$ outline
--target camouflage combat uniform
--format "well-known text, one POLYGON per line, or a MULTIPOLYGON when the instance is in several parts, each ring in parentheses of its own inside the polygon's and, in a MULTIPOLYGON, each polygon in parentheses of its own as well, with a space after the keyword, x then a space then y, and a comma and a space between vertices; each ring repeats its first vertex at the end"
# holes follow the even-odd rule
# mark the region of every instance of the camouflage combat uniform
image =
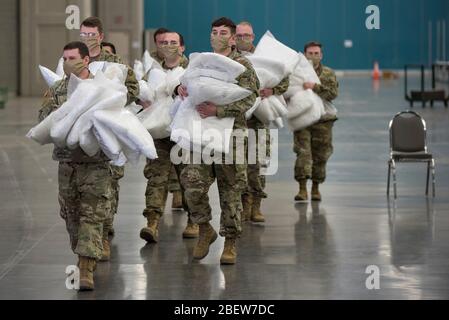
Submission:
MULTIPOLYGON (((170 152, 175 143, 170 140, 170 137, 161 139, 154 139, 155 146, 158 158, 154 159, 147 159, 147 160, 144 170, 144 175, 147 179, 147 186, 145 194, 146 202, 146 207, 143 211, 144 217, 149 218, 151 214, 156 214, 160 217, 164 214, 168 191, 182 191, 179 182, 179 177, 181 170, 181 165, 173 165, 170 158, 170 152)), ((187 68, 188 64, 188 59, 184 56, 180 59, 179 67, 187 68)), ((173 69, 165 67, 164 61, 162 61, 161 66, 166 70, 173 69)), ((187 206, 183 200, 184 204, 183 206, 185 211, 188 211, 187 206)))
MULTIPOLYGON (((212 219, 211 208, 209 202, 208 192, 215 179, 217 180, 221 210, 220 227, 220 235, 229 238, 236 238, 241 232, 241 215, 242 209, 241 194, 247 189, 247 173, 245 164, 188 164, 183 170, 181 174, 181 183, 185 191, 185 198, 192 216, 193 222, 200 224, 207 223, 212 219)), ((217 118, 231 117, 235 118, 233 129, 247 129, 245 114, 254 103, 259 94, 259 82, 255 72, 250 62, 235 50, 233 50, 228 57, 244 65, 247 69, 236 79, 238 85, 251 91, 253 93, 246 98, 230 104, 222 106, 217 106, 217 118)))
MULTIPOLYGON (((102 243, 104 223, 111 210, 112 184, 111 169, 106 156, 100 151, 93 157, 87 156, 79 146, 74 151, 67 148, 54 147, 53 159, 59 162, 58 175, 60 214, 66 223, 66 227, 70 237, 71 247, 74 253, 84 257, 92 258, 99 260, 102 256, 103 247, 102 243)), ((67 91, 68 77, 57 82, 47 91, 45 100, 39 112, 39 121, 43 120, 52 112, 61 106, 67 100, 67 91)))
MULTIPOLYGON (((119 189, 120 191, 119 181, 124 175, 124 166, 117 166, 111 165, 112 177, 113 177, 112 184, 113 195, 111 201, 111 212, 108 216, 105 223, 104 234, 104 238, 107 239, 108 234, 113 228, 113 222, 115 214, 117 213, 119 197, 119 189)), ((128 72, 127 77, 125 81, 125 85, 128 89, 127 100, 127 104, 129 104, 136 101, 139 94, 139 86, 137 81, 133 70, 128 66, 128 72)), ((101 61, 111 62, 123 64, 122 59, 117 55, 108 52, 101 47, 101 52, 97 57, 91 58, 90 62, 101 61)))
MULTIPOLYGON (((326 178, 326 163, 333 152, 332 137, 332 131, 333 123, 337 120, 337 116, 323 116, 318 123, 312 125, 307 128, 294 132, 294 151, 297 155, 295 166, 295 180, 299 181, 309 179, 322 184, 326 178)), ((332 101, 338 96, 338 83, 334 71, 324 65, 320 64, 316 71, 319 77, 321 84, 316 84, 313 91, 320 96, 323 100, 332 101)))
MULTIPOLYGON (((267 198, 267 194, 264 192, 266 181, 265 175, 260 175, 260 171, 261 165, 257 155, 255 164, 248 164, 247 169, 248 187, 245 193, 253 195, 255 197, 263 198, 267 198)), ((256 131, 256 144, 260 143, 259 142, 258 130, 266 130, 266 154, 269 158, 271 144, 269 131, 267 126, 254 116, 247 121, 248 129, 252 129, 256 131)), ((289 85, 289 77, 285 77, 276 87, 273 88, 273 95, 280 95, 284 94, 287 90, 289 85)), ((253 45, 249 51, 242 51, 243 56, 254 54, 255 48, 253 45)), ((258 152, 258 149, 256 145, 256 152, 258 152)))
POLYGON ((159 57, 158 52, 157 54, 157 50, 153 51, 150 54, 150 56, 154 59, 160 64, 163 64, 161 63, 165 60, 163 58, 159 57))

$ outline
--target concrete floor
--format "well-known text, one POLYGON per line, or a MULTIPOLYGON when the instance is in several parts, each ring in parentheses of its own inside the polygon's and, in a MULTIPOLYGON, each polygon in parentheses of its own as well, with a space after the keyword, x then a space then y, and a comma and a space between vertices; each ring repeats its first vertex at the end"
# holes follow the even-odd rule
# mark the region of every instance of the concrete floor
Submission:
MULTIPOLYGON (((168 207, 160 228, 160 244, 147 246, 139 237, 139 231, 145 222, 141 214, 144 204, 145 181, 142 174, 143 161, 136 167, 128 166, 121 187, 119 211, 115 224, 116 235, 112 243, 112 261, 99 264, 96 274, 96 291, 88 293, 78 293, 65 287, 65 267, 76 263, 76 258, 70 250, 65 226, 58 213, 57 192, 57 164, 51 160, 51 146, 42 147, 24 136, 36 122, 40 99, 24 98, 12 100, 0 114, 0 299, 449 299, 449 110, 440 105, 430 108, 415 107, 427 121, 429 132, 429 147, 436 157, 437 173, 437 195, 434 200, 424 197, 425 167, 421 164, 400 164, 398 172, 398 201, 389 201, 385 195, 388 149, 388 123, 394 114, 409 107, 403 98, 402 80, 382 82, 374 87, 370 79, 344 77, 341 81, 341 93, 337 103, 340 119, 334 127, 334 153, 328 165, 328 181, 322 186, 323 202, 319 204, 295 204, 293 197, 298 190, 293 178, 292 134, 284 128, 279 134, 279 170, 277 175, 269 177, 267 189, 269 197, 262 205, 267 220, 264 225, 246 225, 238 246, 239 251, 238 262, 235 266, 220 266, 218 262, 223 244, 223 238, 214 243, 208 256, 200 262, 192 262, 192 251, 196 240, 182 240, 181 234, 186 222, 185 214, 173 211, 168 207), (380 269, 380 290, 368 290, 365 285, 366 267, 374 264, 380 269)), ((216 187, 210 191, 214 212, 213 224, 217 228, 219 210, 216 187)))

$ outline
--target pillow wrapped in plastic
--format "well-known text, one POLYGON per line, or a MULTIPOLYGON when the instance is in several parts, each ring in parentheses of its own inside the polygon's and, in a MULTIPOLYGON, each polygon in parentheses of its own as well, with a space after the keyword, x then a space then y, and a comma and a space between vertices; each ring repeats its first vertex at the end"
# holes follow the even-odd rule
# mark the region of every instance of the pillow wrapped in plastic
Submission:
MULTIPOLYGON (((79 80, 73 74, 70 78, 69 82, 77 82, 76 88, 66 102, 54 112, 54 119, 55 123, 51 130, 51 137, 56 145, 62 147, 67 146, 67 137, 72 128, 81 115, 85 113, 90 109, 113 107, 124 107, 126 100, 126 88, 125 86, 107 78, 99 70, 94 79, 79 80)), ((74 143, 82 132, 78 132, 85 123, 81 122, 75 127, 75 131, 73 132, 70 145, 74 148, 74 143)), ((86 116, 82 119, 88 119, 90 116, 86 116)), ((92 123, 88 122, 88 127, 92 123)))
POLYGON ((62 76, 60 76, 49 69, 40 65, 39 64, 39 68, 40 72, 46 83, 49 87, 53 86, 55 83, 56 82, 62 79, 62 76))
POLYGON ((133 70, 135 74, 136 80, 138 81, 142 80, 145 74, 144 67, 142 62, 138 60, 135 60, 134 63, 133 70))
POLYGON ((210 117, 202 119, 196 109, 197 105, 203 102, 208 101, 218 105, 226 105, 245 98, 252 94, 250 91, 235 84, 237 77, 247 69, 244 66, 237 62, 224 56, 213 53, 195 53, 190 55, 190 61, 189 65, 181 79, 181 83, 186 86, 189 96, 180 103, 176 102, 176 107, 172 108, 172 113, 175 108, 176 112, 171 127, 172 131, 171 140, 174 141, 183 148, 192 150, 193 145, 209 148, 218 152, 229 153, 229 139, 232 133, 234 118, 224 118, 210 117), (208 137, 208 134, 213 134, 218 133, 215 138, 208 137))
POLYGON ((122 145, 124 144, 135 153, 140 153, 149 159, 153 159, 157 158, 157 155, 153 139, 147 130, 143 126, 137 117, 125 109, 120 110, 99 110, 94 113, 94 118, 109 128, 117 137, 121 141, 122 145))
POLYGON ((319 120, 323 116, 325 112, 323 102, 321 98, 310 89, 306 90, 297 92, 290 100, 289 107, 288 106, 289 113, 288 115, 290 128, 294 131, 302 129, 307 127, 313 124, 319 120))
POLYGON ((241 64, 225 56, 213 53, 206 52, 204 53, 192 53, 189 57, 190 60, 189 65, 181 79, 181 83, 188 82, 188 78, 193 79, 203 76, 213 78, 227 82, 231 82, 235 83, 238 76, 245 71, 245 67, 241 64))
POLYGON ((277 60, 277 61, 285 64, 287 74, 291 73, 295 67, 299 60, 297 52, 282 43, 276 39, 270 31, 266 31, 266 32, 261 38, 259 42, 256 47, 254 54, 255 56, 264 57, 277 60))
POLYGON ((196 145, 198 150, 202 150, 202 147, 206 147, 217 152, 224 153, 229 153, 230 139, 232 132, 235 119, 230 117, 220 119, 216 117, 209 117, 205 119, 202 119, 196 109, 196 105, 192 103, 191 99, 188 97, 182 101, 174 118, 172 123, 171 140, 177 143, 182 148, 188 150, 194 150, 196 145))
POLYGON ((264 57, 260 57, 255 55, 249 55, 245 57, 252 63, 252 64, 257 74, 260 84, 261 88, 272 88, 278 85, 288 74, 287 69, 284 63, 271 58, 264 57))
POLYGON ((52 125, 53 127, 54 120, 53 122, 53 117, 54 113, 50 113, 46 118, 37 125, 34 127, 30 129, 26 136, 27 137, 32 139, 42 145, 48 144, 53 142, 50 133, 52 125))
MULTIPOLYGON (((120 110, 125 106, 127 97, 127 92, 126 87, 122 86, 116 86, 115 88, 109 87, 102 92, 103 98, 99 102, 94 105, 81 115, 79 117, 72 127, 70 133, 68 134, 66 143, 69 148, 73 149, 77 146, 80 141, 80 137, 92 128, 93 122, 93 114, 96 110, 107 109, 111 109, 120 110)), ((85 152, 89 155, 91 154, 85 152)))
POLYGON ((117 63, 102 61, 96 61, 89 64, 89 70, 95 77, 98 71, 102 71, 105 77, 111 80, 115 81, 119 83, 124 84, 127 77, 128 67, 125 65, 117 63))
POLYGON ((151 136, 155 139, 160 139, 165 138, 170 136, 169 126, 170 126, 172 119, 170 114, 171 108, 170 108, 173 103, 173 98, 167 97, 158 100, 148 108, 137 115, 143 126, 150 132, 151 136))

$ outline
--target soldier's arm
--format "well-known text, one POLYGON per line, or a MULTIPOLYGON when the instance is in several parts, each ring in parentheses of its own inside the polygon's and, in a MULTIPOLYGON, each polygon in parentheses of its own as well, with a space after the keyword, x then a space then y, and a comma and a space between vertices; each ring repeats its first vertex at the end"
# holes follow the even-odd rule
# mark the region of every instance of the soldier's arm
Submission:
POLYGON ((46 92, 44 96, 44 100, 38 114, 38 121, 40 122, 44 120, 50 113, 57 109, 57 103, 52 89, 51 88, 46 91, 46 92))
MULTIPOLYGON (((138 96, 140 92, 139 85, 134 72, 133 69, 128 66, 127 67, 127 77, 125 81, 125 87, 126 85, 128 91, 127 94, 127 105, 138 100, 138 96)), ((124 64, 120 56, 116 55, 112 55, 114 56, 114 62, 122 64, 124 64)))
POLYGON ((284 94, 288 89, 289 85, 289 78, 288 76, 284 78, 277 86, 273 88, 273 95, 279 95, 279 96, 284 94))
POLYGON ((127 96, 127 104, 129 104, 136 101, 138 96, 140 92, 139 85, 134 72, 128 65, 128 70, 127 77, 125 81, 125 87, 126 85, 128 91, 127 96))
POLYGON ((330 101, 334 100, 338 95, 338 84, 335 73, 332 71, 326 73, 320 77, 321 84, 316 84, 313 90, 316 93, 323 99, 330 101))
POLYGON ((217 118, 232 117, 236 117, 249 110, 254 104, 256 99, 259 95, 259 89, 260 85, 256 74, 252 66, 248 63, 242 63, 247 69, 236 79, 238 85, 252 92, 249 96, 245 98, 227 105, 217 106, 217 118))

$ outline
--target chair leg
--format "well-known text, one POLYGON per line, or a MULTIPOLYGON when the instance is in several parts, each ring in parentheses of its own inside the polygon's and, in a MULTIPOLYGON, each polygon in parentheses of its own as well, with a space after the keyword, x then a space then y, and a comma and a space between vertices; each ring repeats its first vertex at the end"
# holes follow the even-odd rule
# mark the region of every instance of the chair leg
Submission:
POLYGON ((433 199, 435 196, 435 162, 433 158, 432 160, 432 187, 433 199))
POLYGON ((388 171, 387 186, 387 196, 389 196, 390 187, 390 183, 391 169, 391 162, 389 159, 388 164, 388 171))
POLYGON ((396 173, 396 166, 394 161, 392 161, 392 165, 393 179, 394 195, 395 200, 397 197, 397 190, 396 173))
POLYGON ((427 162, 427 171, 426 186, 426 196, 428 196, 429 183, 430 169, 430 162, 431 161, 427 162))

